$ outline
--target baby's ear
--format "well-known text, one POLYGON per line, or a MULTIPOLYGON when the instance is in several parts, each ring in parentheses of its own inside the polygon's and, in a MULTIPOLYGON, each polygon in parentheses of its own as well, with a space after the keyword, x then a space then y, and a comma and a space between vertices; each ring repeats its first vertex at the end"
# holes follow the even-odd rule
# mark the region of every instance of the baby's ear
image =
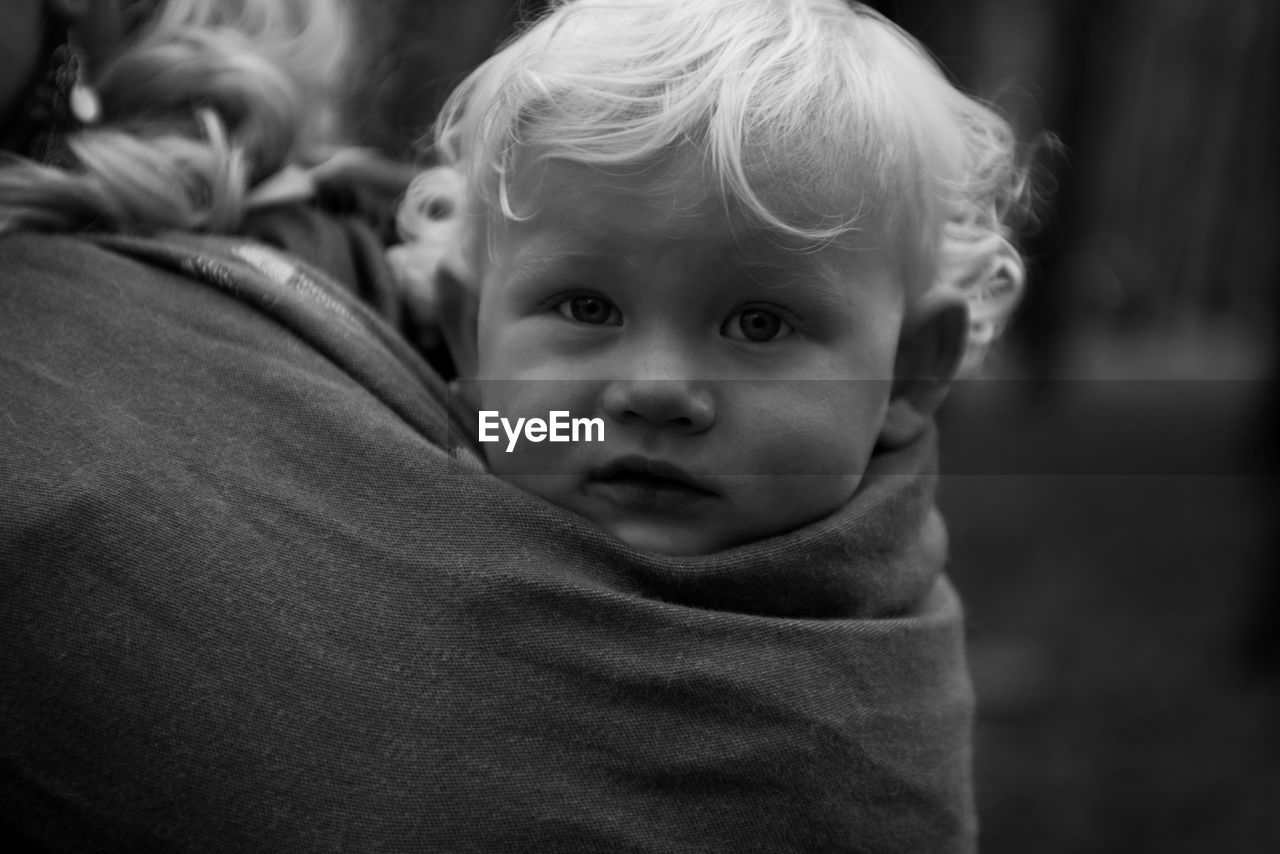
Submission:
POLYGON ((968 306, 962 295, 953 291, 936 291, 923 297, 910 309, 904 322, 895 363, 894 380, 887 414, 879 439, 881 445, 899 447, 912 441, 922 433, 941 404, 961 364, 968 332, 968 306))

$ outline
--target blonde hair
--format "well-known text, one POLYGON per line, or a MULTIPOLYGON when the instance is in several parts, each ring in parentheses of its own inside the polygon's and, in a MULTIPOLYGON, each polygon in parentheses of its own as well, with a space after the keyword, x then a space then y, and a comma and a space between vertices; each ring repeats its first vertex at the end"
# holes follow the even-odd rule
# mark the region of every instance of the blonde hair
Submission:
MULTIPOLYGON (((968 365, 977 364, 1011 312, 1023 287, 1024 264, 1011 242, 1010 216, 1023 204, 1025 180, 1013 131, 994 111, 956 89, 918 43, 877 12, 839 0, 560 0, 551 12, 474 72, 450 97, 437 124, 435 142, 442 169, 462 176, 462 194, 446 201, 464 215, 494 212, 519 220, 506 192, 517 168, 539 160, 560 159, 610 169, 639 167, 692 150, 702 155, 725 198, 779 237, 813 246, 850 237, 897 249, 904 277, 915 293, 935 287, 956 287, 971 303, 968 365), (853 211, 836 206, 852 187, 862 198, 853 211)), ((460 239, 459 222, 428 214, 452 185, 436 170, 422 175, 407 200, 401 230, 408 236, 439 245, 425 233, 447 227, 460 239)))
POLYGON ((350 24, 340 0, 162 0, 144 26, 97 74, 93 82, 103 103, 102 122, 72 134, 65 140, 71 163, 64 169, 14 157, 0 161, 0 232, 22 229, 65 231, 86 227, 127 230, 174 228, 223 232, 235 230, 244 214, 249 188, 296 158, 306 158, 306 148, 332 141, 332 110, 350 35, 350 24))

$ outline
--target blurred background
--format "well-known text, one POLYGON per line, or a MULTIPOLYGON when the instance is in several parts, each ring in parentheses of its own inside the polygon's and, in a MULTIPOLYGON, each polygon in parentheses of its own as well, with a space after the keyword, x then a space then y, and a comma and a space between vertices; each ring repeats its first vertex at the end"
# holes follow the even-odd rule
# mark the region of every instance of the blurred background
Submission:
MULTIPOLYGON (((1280 846, 1280 572, 1276 570, 1277 352, 1277 182, 1280 4, 1263 0, 885 0, 872 4, 921 39, 960 84, 1001 106, 1029 142, 1052 135, 1061 145, 1042 145, 1036 161, 1045 202, 1022 241, 1032 264, 1027 300, 981 380, 961 382, 944 412, 941 502, 952 529, 952 574, 968 605, 972 664, 979 697, 976 767, 984 853, 1008 852, 1278 852, 1280 846)), ((502 0, 359 0, 367 63, 352 94, 360 141, 411 158, 448 89, 540 5, 502 0)))

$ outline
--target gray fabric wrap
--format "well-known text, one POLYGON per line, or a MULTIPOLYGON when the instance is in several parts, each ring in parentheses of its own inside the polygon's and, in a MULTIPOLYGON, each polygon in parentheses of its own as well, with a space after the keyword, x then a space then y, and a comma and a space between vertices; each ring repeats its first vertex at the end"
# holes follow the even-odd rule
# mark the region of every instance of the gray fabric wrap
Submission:
POLYGON ((969 755, 972 698, 963 656, 960 604, 941 571, 946 535, 933 506, 933 437, 878 456, 864 488, 842 512, 798 532, 702 559, 641 555, 575 517, 457 462, 445 449, 458 439, 442 381, 361 301, 321 275, 244 244, 16 235, 0 241, 0 816, 20 837, 51 850, 949 852, 972 851, 975 834, 969 755))

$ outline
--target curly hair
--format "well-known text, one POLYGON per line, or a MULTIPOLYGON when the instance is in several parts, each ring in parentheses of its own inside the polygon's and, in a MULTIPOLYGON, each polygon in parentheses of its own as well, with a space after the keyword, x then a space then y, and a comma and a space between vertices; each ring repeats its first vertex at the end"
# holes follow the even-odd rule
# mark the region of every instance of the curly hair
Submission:
POLYGON ((492 213, 519 220, 506 191, 517 169, 552 157, 610 169, 640 167, 692 150, 705 160, 724 197, 779 237, 812 245, 850 238, 893 247, 912 292, 953 286, 966 296, 972 317, 966 365, 976 365, 1009 316, 1024 286, 1024 264, 1012 241, 1011 223, 1026 204, 1026 173, 1012 127, 989 107, 958 90, 915 40, 867 6, 834 0, 563 0, 466 79, 447 101, 434 133, 440 168, 422 175, 401 216, 404 234, 439 247, 441 240, 422 236, 448 228, 464 240, 476 229, 457 231, 461 218, 440 218, 441 202, 461 215, 492 213), (459 198, 447 197, 460 185, 440 178, 440 169, 462 176, 459 198), (861 199, 852 210, 841 200, 852 186, 861 199))
POLYGON ((88 227, 118 230, 184 229, 223 232, 234 230, 242 219, 251 187, 312 147, 333 141, 332 110, 352 28, 341 0, 161 0, 141 29, 98 71, 94 83, 102 102, 102 122, 78 131, 64 139, 70 162, 64 169, 7 154, 0 162, 0 233, 21 229, 67 231, 88 227))

